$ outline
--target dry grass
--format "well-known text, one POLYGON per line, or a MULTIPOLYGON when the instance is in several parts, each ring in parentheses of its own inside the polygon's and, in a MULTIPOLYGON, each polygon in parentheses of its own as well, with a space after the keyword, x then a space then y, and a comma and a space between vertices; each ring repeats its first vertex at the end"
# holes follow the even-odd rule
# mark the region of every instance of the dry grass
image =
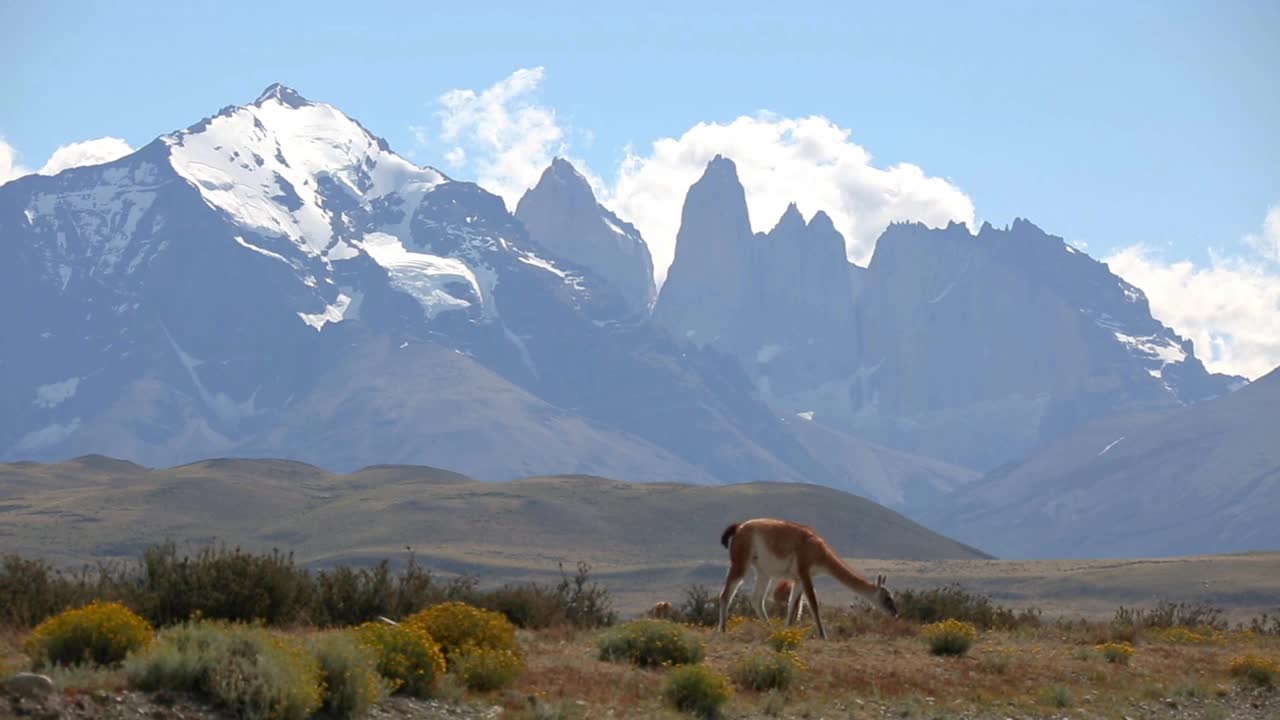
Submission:
MULTIPOLYGON (((1212 642, 1188 642, 1178 634, 1148 634, 1139 638, 1128 664, 1107 663, 1093 645, 1104 624, 1047 624, 1043 627, 980 631, 968 656, 934 657, 918 633, 919 625, 881 618, 876 614, 828 609, 831 625, 844 631, 829 641, 811 639, 795 650, 802 667, 787 690, 760 692, 738 687, 722 714, 729 718, 790 717, 1041 717, 1082 714, 1089 717, 1184 717, 1169 708, 1195 708, 1187 717, 1280 717, 1280 694, 1232 676, 1232 660, 1245 655, 1280 661, 1280 637, 1240 631, 1220 632, 1212 642)), ((528 663, 511 688, 485 694, 457 689, 457 699, 502 705, 512 717, 682 717, 661 699, 670 669, 647 669, 599 660, 598 631, 562 627, 516 634, 528 663)), ((767 639, 776 628, 754 620, 738 621, 727 635, 702 627, 686 628, 706 646, 705 664, 726 675, 747 655, 767 651, 767 639)), ((86 673, 67 673, 61 678, 65 687, 83 687, 86 691, 119 685, 118 678, 86 673)), ((11 659, 23 638, 0 636, 0 646, 11 659)))

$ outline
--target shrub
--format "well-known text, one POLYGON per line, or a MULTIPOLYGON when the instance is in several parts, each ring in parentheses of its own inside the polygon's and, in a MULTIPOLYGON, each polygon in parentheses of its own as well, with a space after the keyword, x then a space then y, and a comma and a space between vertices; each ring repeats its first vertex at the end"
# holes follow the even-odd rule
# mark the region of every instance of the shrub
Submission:
POLYGON ((1264 612, 1257 616, 1250 619, 1248 630, 1258 635, 1280 636, 1280 609, 1277 610, 1275 615, 1264 612))
POLYGON ((314 577, 310 612, 313 621, 320 626, 351 626, 373 620, 380 616, 405 617, 433 604, 450 600, 473 599, 476 595, 474 578, 464 577, 454 578, 439 584, 429 570, 419 565, 411 551, 404 571, 393 575, 389 560, 385 559, 368 568, 338 567, 318 572, 314 577))
POLYGON ((145 648, 152 640, 154 631, 146 621, 119 603, 109 602, 95 602, 78 609, 65 611, 43 622, 35 628, 26 646, 27 653, 38 667, 48 664, 69 665, 83 663, 110 665, 120 663, 131 652, 145 648))
POLYGON ((467 688, 474 691, 487 692, 508 686, 513 682, 523 667, 523 660, 520 655, 510 650, 468 646, 459 650, 452 659, 451 671, 461 678, 467 688))
POLYGON ((613 662, 628 661, 642 667, 650 667, 699 663, 704 655, 703 643, 699 639, 674 622, 654 619, 641 619, 628 622, 602 634, 599 641, 600 659, 613 662))
POLYGON ((439 646, 423 628, 404 624, 392 626, 377 621, 360 625, 355 632, 360 641, 373 649, 377 658, 377 670, 391 685, 391 691, 417 697, 428 697, 433 694, 435 683, 445 672, 446 662, 439 646))
POLYGON ((1061 685, 1056 685, 1044 691, 1044 699, 1046 704, 1059 708, 1067 708, 1074 704, 1074 697, 1069 688, 1061 685))
POLYGON ((945 621, 924 626, 921 630, 921 634, 929 645, 932 653, 936 655, 950 655, 957 656, 964 655, 972 645, 976 637, 976 629, 972 624, 951 619, 945 621))
POLYGON ((718 717, 720 709, 731 697, 732 689, 727 677, 720 673, 704 665, 698 664, 675 669, 669 675, 664 688, 664 696, 676 709, 704 718, 718 717))
POLYGON ((966 591, 958 583, 948 586, 922 591, 903 589, 895 593, 895 601, 902 618, 924 623, 934 623, 946 620, 956 620, 963 621, 984 629, 1000 628, 1005 629, 1028 626, 1037 627, 1041 624, 1040 611, 1036 609, 1026 609, 1017 611, 995 604, 990 597, 966 591))
POLYGON ((373 647, 360 642, 351 631, 339 631, 322 634, 310 642, 309 648, 319 667, 323 690, 322 708, 332 716, 348 718, 361 715, 387 693, 387 684, 380 675, 378 669, 379 655, 373 647))
POLYGON ((1172 628, 1185 628, 1194 630, 1207 629, 1222 631, 1227 630, 1229 625, 1223 617, 1222 610, 1208 603, 1175 603, 1160 601, 1152 608, 1148 609, 1119 607, 1112 620, 1113 626, 1126 626, 1139 629, 1172 628))
POLYGON ((730 675, 737 686, 755 691, 786 690, 793 682, 797 673, 803 666, 798 657, 792 652, 772 652, 761 650, 754 650, 739 658, 730 668, 730 675))
POLYGON ((809 633, 809 629, 805 627, 785 627, 773 631, 766 640, 767 644, 776 651, 790 651, 798 649, 804 642, 809 633))
POLYGON ((1098 645, 1094 648, 1110 663, 1121 664, 1128 664, 1135 651, 1131 644, 1124 642, 1111 642, 1098 645))
POLYGON ((1241 679, 1249 681, 1259 686, 1268 687, 1272 686, 1280 672, 1280 663, 1257 655, 1245 655, 1233 658, 1230 668, 1231 675, 1241 679))
POLYGON ((194 556, 179 556, 175 543, 170 542, 144 550, 142 561, 141 611, 159 625, 173 624, 197 617, 247 622, 260 620, 272 625, 302 620, 307 616, 313 588, 309 573, 295 565, 292 555, 273 551, 269 554, 254 554, 221 546, 204 548, 194 556))
POLYGON ((205 621, 185 624, 161 633, 156 642, 146 653, 133 656, 125 665, 130 684, 141 690, 163 690, 201 693, 245 720, 304 720, 318 710, 322 703, 321 672, 317 661, 298 643, 276 636, 259 627, 205 621))
MULTIPOLYGON (((711 627, 718 625, 719 619, 719 594, 701 583, 687 586, 684 592, 685 596, 682 602, 675 610, 674 619, 687 624, 711 627)), ((750 608, 748 598, 739 591, 730 607, 728 613, 729 617, 755 617, 755 611, 750 608)))
POLYGON ((612 607, 612 598, 608 590, 590 579, 590 565, 579 562, 575 575, 571 578, 560 566, 561 580, 555 587, 534 583, 511 585, 481 594, 477 599, 478 605, 500 612, 519 628, 538 629, 565 624, 581 628, 595 628, 608 626, 617 622, 617 614, 612 607))
POLYGON ((982 659, 982 665, 983 669, 990 673, 1002 675, 1007 674, 1013 660, 1013 653, 1005 649, 998 649, 993 651, 986 653, 982 659))
POLYGON ((452 667, 453 659, 462 649, 471 647, 484 649, 503 650, 520 653, 515 638, 515 628, 507 618, 499 613, 474 607, 461 602, 446 602, 426 609, 408 618, 403 624, 423 629, 439 645, 447 663, 452 667))

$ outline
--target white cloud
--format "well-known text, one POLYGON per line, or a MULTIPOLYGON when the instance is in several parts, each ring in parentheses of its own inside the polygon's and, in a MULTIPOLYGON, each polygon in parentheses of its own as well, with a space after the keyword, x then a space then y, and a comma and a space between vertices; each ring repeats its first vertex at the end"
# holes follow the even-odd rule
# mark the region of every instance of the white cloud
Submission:
POLYGON ((1193 341, 1197 355, 1211 371, 1238 374, 1254 380, 1280 365, 1280 255, 1276 254, 1280 232, 1280 212, 1274 206, 1268 213, 1261 236, 1251 235, 1245 238, 1246 251, 1234 257, 1211 251, 1209 264, 1201 266, 1187 260, 1167 261, 1157 252, 1141 245, 1125 248, 1105 259, 1113 271, 1144 291, 1151 304, 1153 315, 1193 341))
POLYGON ((1265 217, 1261 234, 1250 234, 1245 236, 1245 241, 1267 259, 1276 263, 1280 263, 1280 204, 1270 207, 1265 217))
POLYGON ((19 164, 18 152, 0 136, 0 185, 9 181, 31 173, 31 171, 19 164))
POLYGON ((102 164, 110 162, 133 152, 133 148, 123 139, 112 137, 104 137, 60 146, 54 151, 49 159, 38 172, 43 175, 54 175, 69 168, 102 164))
MULTIPOLYGON (((555 155, 563 153, 566 134, 559 124, 553 109, 534 103, 534 95, 544 76, 544 68, 519 69, 486 90, 455 89, 445 93, 438 99, 442 109, 438 112, 440 141, 452 145, 444 156, 456 170, 473 172, 479 184, 502 197, 511 210, 524 192, 534 184, 555 155)), ((430 144, 432 135, 423 128, 413 128, 420 143, 430 144)))
POLYGON ((734 160, 745 190, 753 229, 766 232, 777 222, 789 202, 795 201, 805 216, 824 210, 845 238, 849 258, 863 265, 870 258, 877 238, 892 220, 912 220, 938 226, 954 220, 974 225, 974 203, 948 180, 927 175, 919 166, 903 163, 884 168, 873 166, 870 152, 850 140, 851 132, 822 117, 788 118, 762 114, 752 117, 742 116, 727 124, 700 123, 679 137, 656 140, 647 156, 628 152, 606 204, 638 226, 649 245, 660 283, 672 259, 685 193, 717 153, 734 160))

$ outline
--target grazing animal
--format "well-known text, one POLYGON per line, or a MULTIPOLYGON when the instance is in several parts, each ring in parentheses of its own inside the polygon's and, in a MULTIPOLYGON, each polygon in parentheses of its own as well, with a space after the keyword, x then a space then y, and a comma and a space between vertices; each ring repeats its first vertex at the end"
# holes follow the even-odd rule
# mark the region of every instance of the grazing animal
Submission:
POLYGON ((792 606, 790 600, 792 592, 801 592, 792 580, 782 579, 775 583, 771 594, 775 605, 779 605, 786 609, 788 614, 787 621, 789 625, 794 624, 801 619, 806 602, 802 595, 794 606, 794 616, 790 615, 792 606))
POLYGON ((651 617, 659 619, 669 619, 673 613, 672 605, 666 601, 660 601, 654 605, 648 613, 651 617))
MULTIPOLYGON (((757 579, 751 604, 763 618, 768 619, 763 602, 770 580, 781 578, 797 581, 811 610, 821 638, 827 639, 813 585, 813 575, 825 572, 887 614, 897 616, 897 609, 892 594, 884 585, 885 577, 880 575, 874 584, 846 564, 812 528, 788 521, 762 518, 729 525, 722 533, 721 544, 729 550, 730 565, 719 601, 719 630, 725 631, 729 605, 744 579, 749 567, 756 567, 757 579)), ((788 602, 788 623, 792 623, 800 593, 793 588, 788 602)))

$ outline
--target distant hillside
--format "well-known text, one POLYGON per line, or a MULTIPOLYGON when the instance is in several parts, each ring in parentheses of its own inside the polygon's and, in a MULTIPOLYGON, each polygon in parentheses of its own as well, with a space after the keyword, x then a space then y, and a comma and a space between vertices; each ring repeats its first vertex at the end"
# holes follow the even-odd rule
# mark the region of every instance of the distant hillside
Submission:
POLYGON ((61 564, 136 556, 143 548, 167 538, 194 546, 220 541, 256 550, 278 547, 306 563, 329 564, 403 555, 408 546, 435 568, 513 579, 546 575, 584 559, 603 572, 662 572, 663 568, 725 562, 718 536, 727 523, 758 516, 777 516, 811 524, 846 556, 925 560, 983 558, 985 554, 931 531, 869 500, 816 485, 764 483, 723 486, 629 483, 587 476, 537 477, 502 483, 481 482, 449 471, 419 466, 377 466, 338 476, 306 464, 277 460, 220 459, 157 470, 96 455, 54 464, 19 463, 0 465, 0 545, 5 551, 45 557, 61 564))
POLYGON ((1177 410, 1103 420, 1086 427, 1044 448, 1025 462, 998 470, 969 485, 950 507, 920 514, 925 522, 1003 557, 1032 558, 1144 557, 1280 549, 1280 526, 1276 523, 1280 499, 1280 369, 1276 370, 1230 395, 1177 410))

